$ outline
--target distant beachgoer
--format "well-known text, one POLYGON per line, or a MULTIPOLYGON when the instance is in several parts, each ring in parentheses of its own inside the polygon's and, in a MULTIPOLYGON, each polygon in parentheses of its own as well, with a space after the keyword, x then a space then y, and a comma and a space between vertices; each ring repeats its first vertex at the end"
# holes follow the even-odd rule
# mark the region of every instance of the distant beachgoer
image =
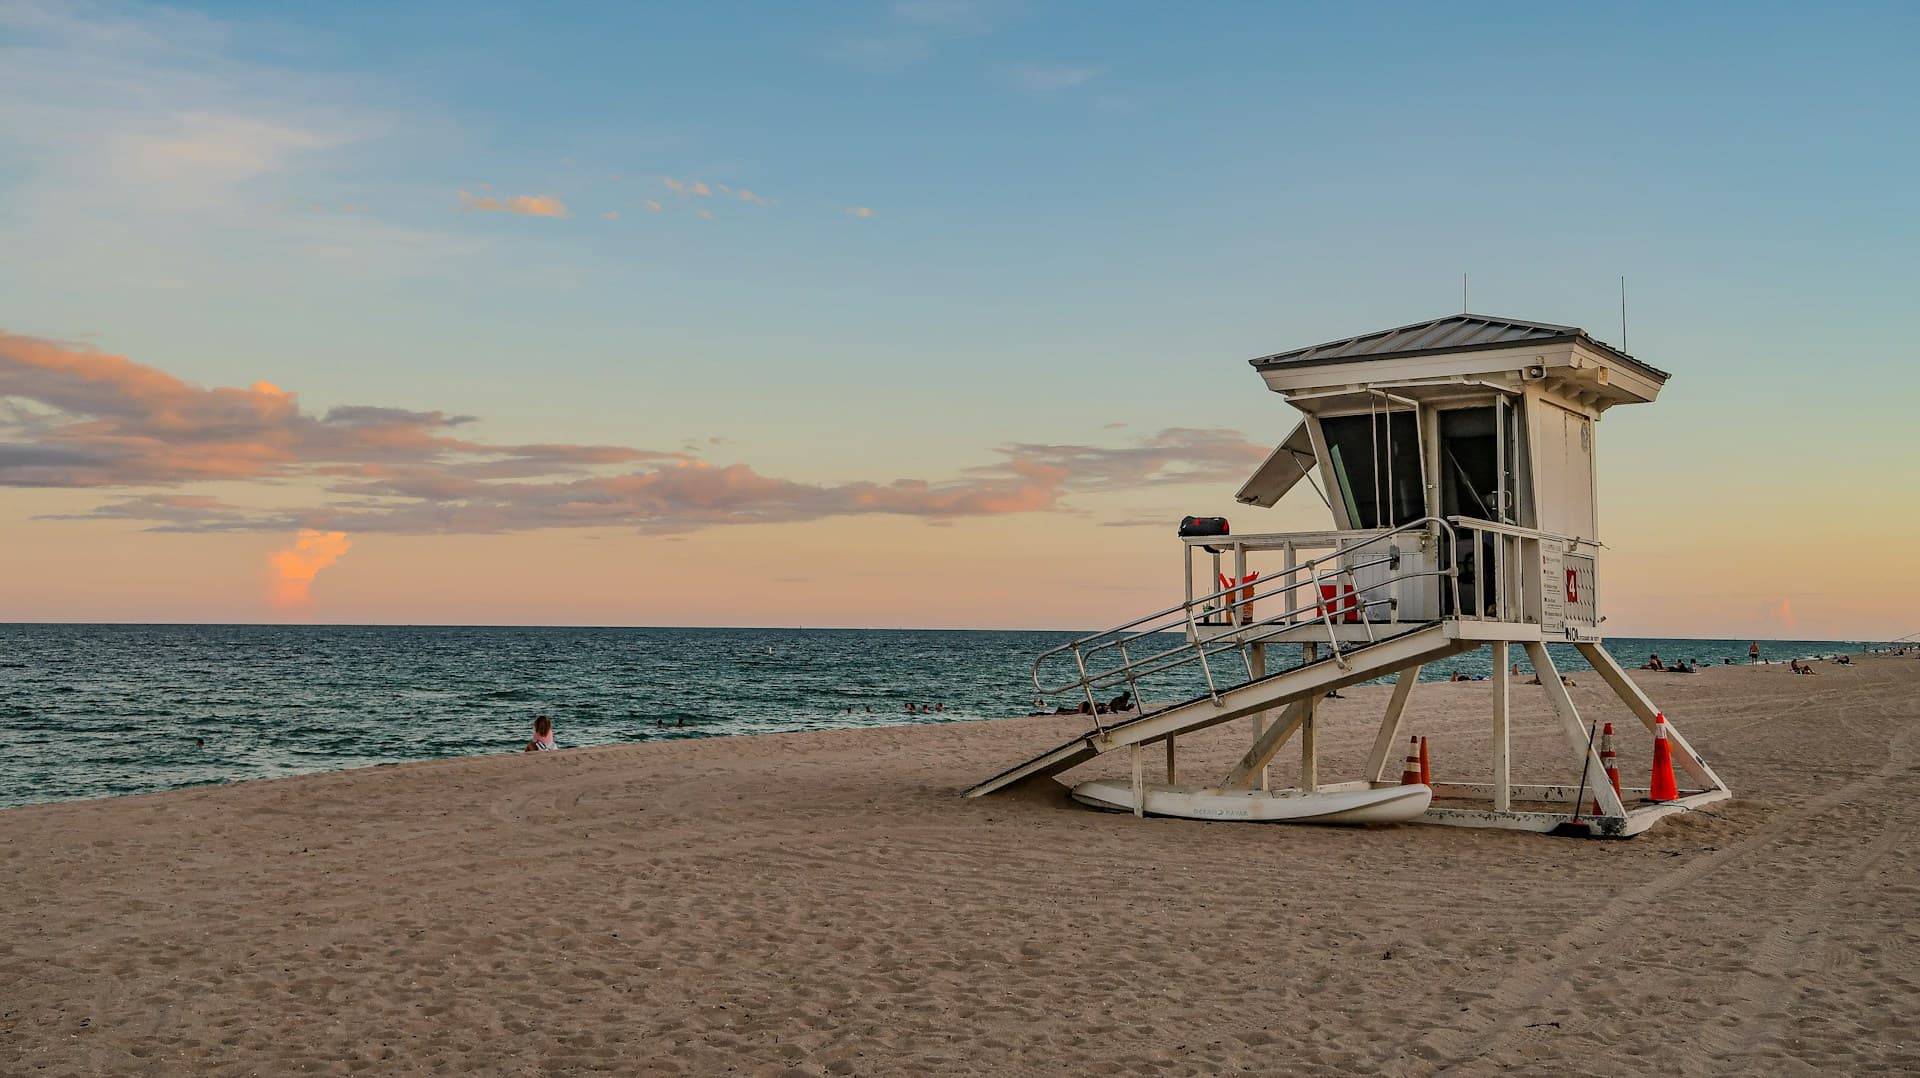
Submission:
POLYGON ((1107 704, 1107 711, 1112 712, 1122 712, 1132 709, 1134 701, 1132 690, 1126 690, 1107 704))
POLYGON ((1756 641, 1750 643, 1749 652, 1750 661, 1760 661, 1761 653, 1758 643, 1756 641))
POLYGON ((535 718, 533 723, 534 733, 534 738, 527 743, 523 752, 554 751, 557 747, 553 739, 552 722, 549 717, 542 715, 535 718))
POLYGON ((870 714, 872 713, 872 706, 869 704, 865 706, 865 713, 870 714))
POLYGON ((1078 708, 1078 713, 1085 715, 1095 714, 1093 706, 1090 702, 1082 702, 1078 708))
POLYGON ((1449 678, 1449 682, 1466 682, 1472 680, 1468 675, 1463 672, 1456 671, 1449 678))
POLYGON ((204 748, 205 743, 203 738, 196 737, 195 740, 195 748, 204 748))
POLYGON ((944 712, 944 703, 935 703, 935 711, 940 712, 944 712))
POLYGON ((686 719, 685 716, 678 718, 675 724, 675 728, 684 728, 689 725, 686 719))
POLYGON ((1667 669, 1657 654, 1652 654, 1648 663, 1643 666, 1643 669, 1660 671, 1667 669))

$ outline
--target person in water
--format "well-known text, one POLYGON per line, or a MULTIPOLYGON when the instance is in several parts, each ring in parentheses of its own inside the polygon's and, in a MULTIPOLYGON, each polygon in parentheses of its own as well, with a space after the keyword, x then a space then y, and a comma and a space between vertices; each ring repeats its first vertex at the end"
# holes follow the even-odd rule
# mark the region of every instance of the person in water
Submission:
POLYGON ((552 751, 557 748, 553 737, 551 720, 548 716, 542 715, 536 717, 533 722, 534 736, 532 740, 527 743, 523 751, 527 752, 552 751))

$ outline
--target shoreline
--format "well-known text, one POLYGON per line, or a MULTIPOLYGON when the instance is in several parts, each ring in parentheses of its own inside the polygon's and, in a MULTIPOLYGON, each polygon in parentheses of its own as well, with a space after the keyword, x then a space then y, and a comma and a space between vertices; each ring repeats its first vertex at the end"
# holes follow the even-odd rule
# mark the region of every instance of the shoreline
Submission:
MULTIPOLYGON (((837 728, 868 728, 1018 716, 1032 712, 1020 674, 1042 637, 1026 633, 947 636, 919 631, 799 634, 773 630, 714 638, 734 645, 715 650, 707 635, 663 631, 662 658, 628 665, 629 640, 652 639, 651 631, 545 630, 527 633, 415 634, 376 628, 315 635, 269 629, 195 631, 133 627, 120 632, 13 632, 21 650, 0 667, 0 690, 14 717, 0 726, 0 806, 99 799, 428 759, 462 759, 518 749, 532 714, 553 714, 561 744, 583 747, 837 728), (257 648, 271 657, 261 672, 220 674, 235 648, 257 648), (121 667, 121 635, 162 658, 121 667), (461 656, 493 654, 495 649, 510 661, 479 673, 461 656), (941 715, 902 715, 903 701, 945 702, 941 715), (878 649, 887 655, 872 677, 851 657, 878 649), (944 649, 943 662, 929 665, 913 658, 924 645, 944 649), (420 666, 404 659, 412 647, 431 648, 434 656, 420 666), (313 680, 316 674, 352 671, 342 686, 313 680), (550 640, 577 641, 556 664, 550 640), (69 663, 63 640, 70 634, 79 658, 69 663), (793 682, 798 691, 768 691, 793 682)), ((1747 644, 1730 640, 1696 649, 1671 638, 1617 638, 1611 644, 1629 667, 1652 649, 1712 667, 1747 644)), ((1483 650, 1426 667, 1422 682, 1489 673, 1483 650)), ((1779 661, 1821 653, 1813 641, 1767 641, 1763 646, 1779 661)), ((1203 688, 1173 680, 1148 685, 1155 700, 1185 699, 1203 688)), ((1553 643, 1561 669, 1578 675, 1585 659, 1553 643)))

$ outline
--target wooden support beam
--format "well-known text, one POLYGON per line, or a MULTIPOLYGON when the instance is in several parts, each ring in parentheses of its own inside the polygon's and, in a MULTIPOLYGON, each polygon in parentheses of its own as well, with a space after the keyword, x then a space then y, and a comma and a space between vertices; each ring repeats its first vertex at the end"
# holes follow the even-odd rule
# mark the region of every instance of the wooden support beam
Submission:
POLYGON ((1511 807, 1509 701, 1510 667, 1508 642, 1495 640, 1491 645, 1493 688, 1493 808, 1500 812, 1510 811, 1511 807))
MULTIPOLYGON (((1576 647, 1619 697, 1651 732, 1659 710, 1603 646, 1591 643, 1577 643, 1576 647)), ((1725 785, 1711 768, 1703 762, 1669 719, 1667 725, 1670 744, 1674 757, 1694 780, 1711 789, 1727 789, 1725 785)))
POLYGON ((1172 786, 1177 784, 1176 745, 1176 738, 1170 736, 1166 740, 1166 784, 1172 786))
MULTIPOLYGON (((1258 642, 1249 646, 1249 663, 1253 680, 1264 677, 1267 671, 1266 656, 1266 643, 1258 642)), ((1257 744, 1265 732, 1272 714, 1267 711, 1259 711, 1249 718, 1253 743, 1257 744)), ((1269 773, 1264 763, 1259 770, 1257 786, 1262 791, 1270 790, 1269 773)))
POLYGON ((1131 746, 1133 810, 1136 818, 1143 818, 1145 790, 1143 753, 1141 744, 1137 743, 1131 746))
MULTIPOLYGON (((1301 724, 1301 742, 1302 758, 1299 787, 1307 793, 1315 792, 1317 785, 1317 757, 1316 716, 1321 694, 1317 693, 1300 702, 1304 705, 1304 714, 1301 724)), ((1318 644, 1307 643, 1302 646, 1304 663, 1313 663, 1317 658, 1318 644)))
POLYGON ((1234 767, 1222 784, 1223 788, 1250 788, 1270 761, 1301 726, 1306 713, 1305 702, 1301 701, 1288 706, 1274 724, 1270 726, 1234 767))
MULTIPOLYGON (((1560 715, 1567 738, 1576 755, 1584 760, 1584 786, 1592 799, 1598 802, 1601 816, 1625 817, 1626 808, 1613 789, 1594 748, 1591 733, 1584 724, 1543 643, 1527 642, 1524 647, 1555 711, 1560 715)), ((1585 815, 1585 805, 1576 805, 1573 810, 1576 815, 1585 815)))
POLYGON ((1390 754, 1399 742, 1399 730, 1406 703, 1423 667, 1416 665, 1400 671, 1373 746, 1370 752, 1364 773, 1370 782, 1386 782, 1386 771, 1390 761, 1390 754))

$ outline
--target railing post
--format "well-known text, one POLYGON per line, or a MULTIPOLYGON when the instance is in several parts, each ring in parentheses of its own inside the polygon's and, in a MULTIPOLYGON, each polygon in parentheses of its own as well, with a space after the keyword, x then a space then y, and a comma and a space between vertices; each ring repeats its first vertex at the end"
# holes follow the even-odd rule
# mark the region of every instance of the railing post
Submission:
POLYGON ((1076 645, 1073 649, 1076 665, 1080 674, 1080 683, 1087 697, 1089 705, 1089 715, 1098 732, 1103 736, 1107 733, 1099 718, 1098 704, 1095 700, 1081 649, 1076 645))
POLYGON ((1191 639, 1208 685, 1209 694, 1217 706, 1221 703, 1219 693, 1211 672, 1206 656, 1203 642, 1193 619, 1191 605, 1185 609, 1186 618, 1191 631, 1191 639))
POLYGON ((1133 663, 1129 656, 1123 639, 1118 646, 1122 659, 1124 671, 1130 691, 1134 698, 1136 708, 1144 713, 1144 703, 1134 674, 1133 663))

